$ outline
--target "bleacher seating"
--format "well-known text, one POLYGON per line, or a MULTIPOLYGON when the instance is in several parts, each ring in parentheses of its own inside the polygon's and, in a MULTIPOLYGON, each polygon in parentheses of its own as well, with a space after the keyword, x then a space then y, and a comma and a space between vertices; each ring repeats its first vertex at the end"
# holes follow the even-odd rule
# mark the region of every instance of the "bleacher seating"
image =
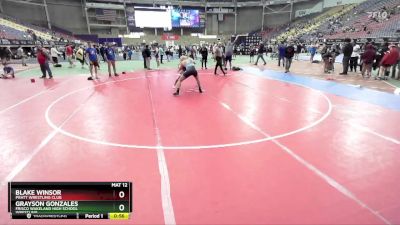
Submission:
POLYGON ((333 7, 324 12, 317 14, 313 14, 299 18, 293 21, 288 25, 273 28, 265 29, 266 31, 263 35, 264 40, 269 40, 274 39, 279 41, 287 39, 311 41, 323 38, 331 39, 335 38, 369 38, 396 37, 400 36, 400 0, 368 0, 356 5, 352 4, 350 5, 333 7), (379 20, 370 18, 370 12, 382 12, 384 11, 391 15, 386 19, 379 20))
POLYGON ((353 7, 353 5, 347 5, 345 6, 341 6, 333 7, 321 14, 315 17, 309 21, 305 23, 303 22, 297 22, 298 25, 296 25, 290 28, 285 32, 281 34, 277 37, 278 40, 293 39, 302 39, 300 38, 306 39, 307 34, 309 36, 314 36, 314 38, 318 38, 318 32, 317 32, 320 26, 334 17, 338 17, 345 14, 350 11, 353 7))
POLYGON ((45 40, 50 40, 52 36, 50 34, 44 33, 44 32, 32 29, 31 28, 21 24, 8 18, 3 18, 5 17, 1 18, 0 19, 0 25, 2 25, 5 27, 11 28, 13 30, 17 30, 25 33, 26 36, 29 36, 27 32, 29 30, 33 30, 36 35, 41 38, 45 40))
POLYGON ((30 24, 24 23, 13 18, 5 15, 0 13, 0 36, 6 38, 10 39, 27 40, 33 40, 32 33, 34 33, 38 39, 49 40, 58 40, 61 38, 65 40, 75 40, 76 38, 72 35, 55 31, 42 27, 30 24))
POLYGON ((320 27, 320 31, 325 33, 324 38, 343 38, 347 37, 352 38, 357 38, 361 37, 365 38, 372 37, 376 38, 387 37, 392 37, 396 35, 396 31, 400 26, 399 19, 400 21, 399 9, 397 8, 400 4, 400 0, 383 0, 379 1, 373 0, 367 0, 356 7, 346 16, 341 17, 338 21, 329 26, 329 22, 320 27), (376 19, 370 18, 369 12, 384 12, 392 13, 388 19, 376 19))
POLYGON ((11 27, 0 24, 0 38, 5 39, 10 39, 27 40, 31 40, 32 38, 25 32, 12 28, 11 27))

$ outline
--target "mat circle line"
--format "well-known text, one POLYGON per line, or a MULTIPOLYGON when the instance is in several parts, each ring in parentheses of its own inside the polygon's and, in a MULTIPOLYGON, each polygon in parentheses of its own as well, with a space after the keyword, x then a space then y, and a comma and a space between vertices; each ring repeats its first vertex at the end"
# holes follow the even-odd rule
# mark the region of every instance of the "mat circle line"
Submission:
POLYGON ((51 110, 57 103, 66 98, 72 95, 77 93, 94 87, 115 83, 131 80, 146 78, 146 76, 140 76, 142 77, 129 78, 107 82, 77 89, 66 94, 60 97, 51 103, 47 108, 45 112, 45 117, 46 121, 51 128, 64 135, 81 141, 107 146, 125 148, 150 149, 156 150, 161 147, 165 150, 191 150, 208 149, 219 148, 234 147, 259 143, 273 140, 285 137, 299 133, 309 129, 319 124, 323 121, 331 114, 332 110, 332 104, 329 98, 322 92, 300 84, 294 84, 302 87, 309 89, 318 93, 325 99, 328 104, 328 109, 322 117, 308 125, 298 129, 280 134, 264 138, 246 141, 223 144, 205 145, 183 146, 167 146, 137 145, 116 143, 112 142, 104 141, 83 137, 72 133, 65 130, 53 123, 49 115, 51 110))

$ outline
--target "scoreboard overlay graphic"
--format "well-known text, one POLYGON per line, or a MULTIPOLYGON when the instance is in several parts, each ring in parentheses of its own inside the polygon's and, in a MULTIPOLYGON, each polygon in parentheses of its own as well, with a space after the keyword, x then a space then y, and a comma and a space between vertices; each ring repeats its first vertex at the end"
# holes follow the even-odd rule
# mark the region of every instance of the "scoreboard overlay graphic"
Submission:
POLYGON ((132 182, 8 182, 8 211, 13 219, 129 219, 132 211, 132 182))

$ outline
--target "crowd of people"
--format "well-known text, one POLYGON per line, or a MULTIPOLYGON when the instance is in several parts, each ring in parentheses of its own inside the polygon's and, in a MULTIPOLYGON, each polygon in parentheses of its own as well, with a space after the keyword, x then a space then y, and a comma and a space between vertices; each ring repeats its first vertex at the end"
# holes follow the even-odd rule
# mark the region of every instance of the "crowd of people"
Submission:
MULTIPOLYGON (((80 63, 82 68, 88 65, 90 73, 88 80, 94 80, 99 79, 98 72, 101 60, 107 63, 109 76, 119 76, 116 69, 116 62, 118 54, 122 54, 124 60, 130 60, 135 51, 141 51, 144 64, 144 68, 150 70, 150 60, 154 58, 158 68, 163 62, 164 56, 168 62, 174 57, 180 59, 179 71, 181 75, 176 84, 178 95, 180 84, 188 77, 193 75, 200 84, 194 64, 198 58, 201 62, 201 68, 206 69, 210 52, 215 62, 215 67, 214 74, 218 76, 217 68, 226 76, 227 71, 232 69, 232 58, 235 51, 233 44, 229 42, 225 45, 221 43, 200 46, 196 45, 188 46, 165 46, 154 43, 148 45, 144 44, 135 48, 132 46, 119 50, 114 43, 100 44, 88 43, 85 45, 76 45, 70 42, 65 46, 52 46, 48 48, 42 46, 38 46, 29 50, 29 56, 35 57, 42 73, 41 78, 46 79, 47 78, 52 79, 53 77, 51 66, 58 67, 62 66, 59 62, 59 57, 63 57, 67 64, 70 68, 75 67, 76 60, 80 63)), ((4 66, 2 78, 8 79, 15 78, 14 70, 9 64, 13 54, 9 47, 0 47, 0 57, 4 66)), ((27 65, 26 60, 28 56, 27 52, 19 45, 15 54, 20 58, 23 66, 27 65)))
MULTIPOLYGON (((109 76, 118 76, 116 61, 120 53, 124 60, 131 60, 133 54, 140 52, 143 59, 143 69, 151 70, 150 62, 153 58, 158 67, 166 61, 168 62, 175 57, 184 64, 180 70, 183 74, 188 66, 192 72, 186 74, 185 79, 192 74, 195 60, 199 60, 202 69, 207 69, 210 53, 215 64, 214 74, 218 76, 218 70, 225 76, 228 70, 232 70, 232 59, 238 54, 241 47, 230 42, 225 43, 219 43, 185 46, 178 45, 174 46, 166 46, 155 43, 138 46, 131 46, 120 49, 116 47, 114 43, 77 45, 71 43, 61 47, 52 46, 48 49, 41 46, 35 47, 29 55, 36 57, 38 63, 42 72, 41 78, 53 78, 51 63, 55 67, 61 66, 59 62, 59 57, 63 57, 70 67, 75 67, 77 61, 83 69, 87 64, 90 72, 89 80, 98 79, 99 62, 103 61, 107 64, 109 76)), ((324 73, 331 73, 334 69, 334 63, 339 55, 343 54, 343 71, 339 74, 346 75, 350 72, 360 70, 362 77, 370 78, 373 70, 377 70, 376 80, 386 79, 391 70, 393 76, 400 71, 399 64, 399 47, 394 44, 385 43, 380 46, 374 43, 358 43, 347 38, 344 43, 334 43, 329 45, 325 43, 303 43, 298 40, 292 41, 284 41, 277 43, 266 42, 251 46, 249 50, 250 62, 257 66, 260 60, 265 66, 267 62, 264 57, 269 54, 272 59, 276 58, 278 66, 283 66, 285 73, 289 73, 293 60, 299 60, 300 53, 307 53, 311 62, 316 62, 315 56, 318 52, 322 58, 324 73)), ((1 47, 0 56, 4 66, 2 78, 14 78, 15 76, 13 68, 8 63, 13 53, 9 48, 1 47)), ((21 60, 23 66, 27 65, 27 54, 21 46, 17 48, 16 54, 21 60)), ((177 88, 183 80, 183 77, 177 84, 177 88)))
POLYGON ((387 79, 389 75, 389 71, 391 71, 391 76, 399 79, 400 65, 399 50, 399 46, 394 43, 391 44, 386 42, 381 45, 373 42, 357 43, 356 40, 345 39, 344 43, 335 43, 329 44, 321 42, 313 42, 303 43, 299 41, 282 41, 278 43, 269 43, 250 46, 250 63, 258 64, 258 60, 262 58, 265 66, 264 54, 270 54, 271 59, 277 59, 278 66, 284 66, 286 74, 289 71, 293 60, 299 60, 300 53, 306 53, 309 57, 310 62, 318 63, 319 61, 315 59, 316 54, 320 54, 322 59, 323 69, 325 73, 330 73, 334 71, 334 65, 338 56, 343 54, 343 69, 340 75, 347 75, 349 71, 354 72, 360 71, 363 77, 370 78, 373 70, 377 72, 376 80, 380 80, 387 79), (257 56, 257 60, 254 62, 254 56, 257 56))
POLYGON ((335 62, 335 58, 340 54, 343 54, 343 58, 342 63, 343 69, 340 75, 347 75, 349 71, 352 72, 357 72, 357 67, 363 77, 370 78, 373 70, 377 70, 377 75, 374 79, 378 80, 387 79, 391 72, 391 77, 396 77, 396 69, 398 74, 400 69, 398 68, 400 63, 399 46, 395 44, 390 44, 387 42, 380 46, 373 42, 359 43, 353 40, 347 38, 343 44, 339 45, 334 44, 330 46, 323 44, 320 52, 324 62, 325 72, 329 72, 328 68, 330 64, 335 62))

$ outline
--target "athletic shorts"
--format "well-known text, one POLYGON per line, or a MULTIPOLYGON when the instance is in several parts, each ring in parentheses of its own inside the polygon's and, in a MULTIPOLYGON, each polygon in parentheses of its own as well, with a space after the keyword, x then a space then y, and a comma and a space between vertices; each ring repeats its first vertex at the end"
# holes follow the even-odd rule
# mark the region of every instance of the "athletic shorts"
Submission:
POLYGON ((191 70, 186 70, 182 75, 186 78, 187 78, 193 75, 195 77, 199 76, 198 75, 197 70, 193 69, 189 69, 191 70))
POLYGON ((100 67, 99 66, 97 59, 96 61, 90 61, 90 64, 96 67, 100 67))
POLYGON ((225 59, 226 61, 230 61, 231 63, 232 59, 232 56, 226 56, 225 59))

